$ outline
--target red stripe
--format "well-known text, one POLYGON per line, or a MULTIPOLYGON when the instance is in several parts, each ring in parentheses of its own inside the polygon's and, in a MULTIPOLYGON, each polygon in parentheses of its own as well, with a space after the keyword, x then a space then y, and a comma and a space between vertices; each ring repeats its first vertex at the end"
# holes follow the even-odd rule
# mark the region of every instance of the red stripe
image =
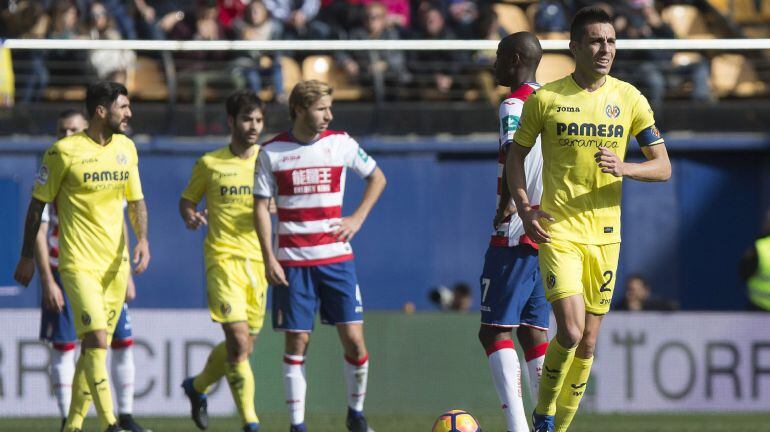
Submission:
POLYGON ((59 248, 57 247, 54 247, 50 248, 50 256, 56 258, 60 257, 59 256, 59 248))
POLYGON ((272 143, 277 142, 294 142, 289 132, 282 132, 277 135, 271 139, 262 144, 262 148, 272 143))
POLYGON ((340 192, 341 176, 343 170, 343 166, 321 166, 317 167, 305 167, 286 170, 274 171, 279 195, 288 196, 340 192))
POLYGON ((515 349, 513 340, 509 339, 503 340, 498 340, 494 342, 486 348, 486 353, 488 357, 495 352, 504 349, 515 349))
POLYGON ((530 361, 545 355, 548 345, 548 341, 538 345, 524 352, 525 357, 525 361, 529 362, 530 361))
POLYGON ((289 267, 305 267, 323 265, 331 264, 350 260, 354 258, 354 254, 348 254, 335 257, 313 260, 284 260, 279 262, 282 266, 289 267))
POLYGON ((523 84, 511 93, 508 95, 507 99, 513 98, 525 101, 535 90, 533 87, 527 84, 523 84))
POLYGON ((537 250, 539 250, 539 245, 531 239, 528 235, 524 234, 519 239, 519 244, 522 245, 528 245, 537 250))
POLYGON ((367 352, 364 356, 364 357, 358 360, 352 358, 346 355, 344 357, 345 361, 350 364, 358 367, 362 366, 369 360, 369 356, 367 352))
POLYGON ((76 348, 76 344, 71 342, 67 343, 54 343, 52 344, 53 348, 59 351, 63 351, 64 352, 73 350, 76 348))
POLYGON ((279 235, 279 248, 309 247, 332 244, 342 242, 332 233, 313 233, 311 234, 295 234, 279 235))
POLYGON ((115 339, 111 342, 111 346, 113 349, 117 349, 126 348, 131 346, 135 343, 134 342, 132 338, 129 338, 120 340, 115 339))
POLYGON ((490 242, 490 246, 501 247, 508 247, 509 245, 509 241, 507 237, 501 236, 492 236, 490 242))
POLYGON ((277 208, 278 217, 281 222, 302 222, 337 218, 341 218, 341 206, 334 206, 330 207, 297 208, 277 208))
POLYGON ((295 360, 284 356, 283 360, 285 364, 296 365, 300 365, 304 364, 304 360, 295 360))

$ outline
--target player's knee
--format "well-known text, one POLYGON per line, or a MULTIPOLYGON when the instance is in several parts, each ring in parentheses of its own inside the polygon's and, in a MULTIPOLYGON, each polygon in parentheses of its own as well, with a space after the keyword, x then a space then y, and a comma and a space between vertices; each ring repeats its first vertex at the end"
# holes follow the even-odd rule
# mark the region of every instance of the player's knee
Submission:
POLYGON ((591 335, 587 335, 582 338, 579 344, 576 351, 576 357, 587 359, 593 357, 596 345, 596 338, 591 335))
POLYGON ((309 334, 304 332, 300 333, 286 333, 285 346, 285 353, 292 355, 305 355, 309 341, 309 334))
POLYGON ((557 330, 557 334, 556 337, 559 344, 566 348, 572 348, 578 346, 581 342, 583 335, 583 330, 579 326, 573 325, 568 325, 563 328, 557 330))

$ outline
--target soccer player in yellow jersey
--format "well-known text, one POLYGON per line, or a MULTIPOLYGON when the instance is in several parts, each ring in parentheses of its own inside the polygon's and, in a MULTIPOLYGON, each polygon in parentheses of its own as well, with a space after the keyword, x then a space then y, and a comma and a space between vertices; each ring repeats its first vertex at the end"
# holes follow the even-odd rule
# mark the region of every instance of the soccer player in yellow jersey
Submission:
POLYGON ((619 254, 621 185, 623 177, 644 181, 666 181, 671 175, 670 161, 647 100, 631 85, 608 75, 614 59, 616 37, 610 16, 601 9, 588 7, 579 11, 572 21, 569 47, 575 58, 575 70, 571 75, 546 85, 531 95, 525 103, 520 127, 513 138, 517 144, 508 155, 507 171, 509 186, 527 234, 541 245, 539 258, 547 299, 551 302, 557 323, 557 333, 547 349, 539 390, 539 399, 533 417, 535 432, 567 431, 586 388, 598 333, 604 315, 609 311, 619 254), (530 205, 525 186, 524 159, 540 134, 543 157, 543 194, 540 208, 530 205), (647 161, 639 163, 624 162, 627 144, 634 135, 647 161))
POLYGON ((248 360, 256 337, 262 327, 265 311, 267 284, 261 250, 253 223, 253 197, 254 171, 259 149, 257 142, 264 123, 262 102, 254 92, 240 89, 226 100, 227 121, 232 133, 229 145, 203 155, 195 164, 192 175, 179 203, 180 214, 187 228, 194 230, 208 224, 208 230, 204 245, 208 304, 212 320, 221 323, 226 339, 213 349, 202 372, 184 381, 183 387, 192 405, 192 418, 199 429, 206 429, 208 424, 206 393, 222 376, 226 377, 243 424, 243 431, 259 431, 259 421, 254 408, 254 377, 248 360), (197 210, 197 205, 205 197, 207 210, 197 210))
POLYGON ((127 90, 123 85, 112 82, 98 82, 87 89, 86 106, 91 123, 85 131, 57 141, 45 154, 38 175, 27 214, 21 256, 15 272, 15 279, 26 287, 34 272, 33 247, 45 204, 56 201, 60 227, 59 271, 64 288, 71 303, 77 336, 81 341, 82 352, 76 366, 73 387, 73 396, 64 430, 68 432, 80 431, 92 399, 103 430, 110 432, 121 431, 114 414, 106 361, 106 352, 125 300, 129 267, 127 243, 123 230, 123 204, 127 200, 129 218, 137 239, 133 259, 135 274, 140 274, 147 268, 150 258, 147 230, 147 210, 143 198, 138 168, 138 157, 134 143, 124 135, 131 113, 127 90))

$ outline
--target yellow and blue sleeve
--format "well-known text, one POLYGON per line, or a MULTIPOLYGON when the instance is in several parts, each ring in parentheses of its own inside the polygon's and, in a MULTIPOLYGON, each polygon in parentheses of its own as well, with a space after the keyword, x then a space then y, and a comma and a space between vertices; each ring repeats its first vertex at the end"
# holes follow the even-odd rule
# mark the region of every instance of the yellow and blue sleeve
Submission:
POLYGON ((53 202, 58 193, 69 167, 68 159, 56 143, 45 152, 42 163, 38 171, 32 195, 34 198, 47 203, 53 202))
POLYGON ((206 189, 206 165, 202 156, 196 162, 193 168, 192 174, 186 188, 182 194, 182 198, 183 198, 197 204, 201 201, 206 189))
POLYGON ((664 141, 660 132, 655 125, 654 116, 653 112, 646 98, 640 92, 636 96, 636 101, 634 105, 631 132, 635 137, 640 147, 645 147, 660 144, 664 141))

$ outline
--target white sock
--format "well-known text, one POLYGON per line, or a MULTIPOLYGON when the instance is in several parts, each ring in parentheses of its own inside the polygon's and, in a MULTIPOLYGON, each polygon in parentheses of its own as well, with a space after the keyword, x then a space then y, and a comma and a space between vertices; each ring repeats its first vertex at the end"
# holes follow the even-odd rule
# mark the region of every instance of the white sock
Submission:
POLYGON ((305 373, 305 356, 284 354, 283 374, 284 378, 284 384, 287 406, 288 406, 292 425, 296 425, 304 423, 305 407, 305 400, 307 385, 305 373))
POLYGON ((545 342, 525 352, 525 356, 528 372, 528 380, 530 388, 530 393, 533 404, 537 404, 539 389, 539 384, 545 357, 545 353, 548 346, 548 342, 545 342))
POLYGON ((118 412, 120 414, 132 414, 133 409, 135 373, 135 368, 133 352, 133 348, 130 344, 129 346, 112 349, 112 357, 111 361, 112 377, 116 393, 118 412))
POLYGON ((523 404, 521 382, 521 367, 512 340, 497 341, 486 349, 494 384, 506 416, 507 428, 508 432, 530 432, 527 422, 523 404))
POLYGON ((53 389, 59 410, 61 418, 66 418, 69 410, 72 394, 72 387, 75 368, 75 348, 67 346, 71 349, 63 350, 55 348, 51 348, 51 359, 50 370, 53 389))
POLYGON ((352 409, 358 412, 362 412, 364 408, 364 402, 366 393, 369 364, 369 357, 367 353, 364 358, 360 360, 355 360, 345 356, 344 367, 344 371, 347 383, 348 397, 348 406, 352 409))

